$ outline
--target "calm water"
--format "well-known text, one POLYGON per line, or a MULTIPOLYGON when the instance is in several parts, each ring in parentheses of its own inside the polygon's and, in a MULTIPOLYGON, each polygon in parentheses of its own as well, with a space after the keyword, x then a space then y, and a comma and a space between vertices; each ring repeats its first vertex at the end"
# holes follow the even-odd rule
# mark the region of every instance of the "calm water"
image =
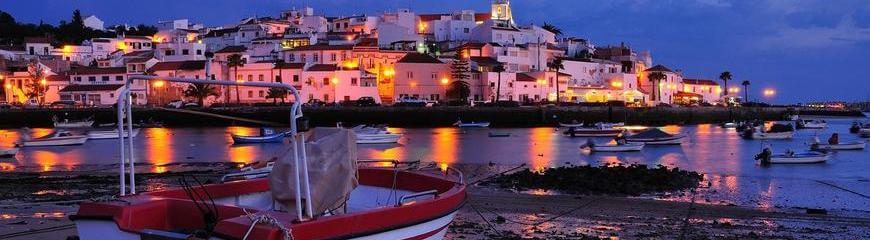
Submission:
MULTIPOLYGON (((732 129, 723 129, 713 125, 692 126, 667 126, 662 129, 673 133, 682 132, 689 136, 688 140, 681 146, 649 146, 638 153, 590 153, 577 148, 586 138, 568 138, 562 136, 553 128, 493 129, 462 130, 453 128, 419 129, 390 129, 405 135, 399 144, 377 145, 359 145, 360 158, 434 161, 440 163, 494 169, 505 169, 525 163, 533 169, 567 165, 602 165, 611 163, 661 165, 684 168, 708 174, 710 188, 703 190, 697 200, 713 203, 731 203, 750 207, 790 209, 797 207, 823 208, 864 215, 870 214, 870 190, 870 154, 867 150, 836 152, 828 163, 809 165, 777 165, 762 168, 752 158, 760 151, 761 141, 744 140, 732 129), (489 138, 488 132, 511 133, 511 138, 489 138)), ((144 129, 135 140, 137 162, 142 163, 142 171, 161 172, 168 170, 165 165, 177 163, 226 162, 246 163, 258 160, 266 160, 284 153, 287 144, 232 145, 229 133, 256 134, 257 129, 240 127, 226 128, 144 129)), ((74 171, 98 168, 109 168, 118 161, 117 140, 92 140, 81 146, 23 149, 16 158, 0 160, 1 171, 74 171)), ((807 143, 817 133, 823 141, 834 132, 840 132, 842 141, 860 139, 847 131, 853 119, 828 119, 830 127, 824 130, 799 130, 793 140, 769 141, 777 153, 788 148, 798 151, 809 149, 807 143)), ((0 130, 0 146, 10 146, 21 135, 14 129, 0 130)), ((34 135, 47 134, 49 129, 36 129, 34 135)), ((602 143, 608 139, 596 139, 602 143)))

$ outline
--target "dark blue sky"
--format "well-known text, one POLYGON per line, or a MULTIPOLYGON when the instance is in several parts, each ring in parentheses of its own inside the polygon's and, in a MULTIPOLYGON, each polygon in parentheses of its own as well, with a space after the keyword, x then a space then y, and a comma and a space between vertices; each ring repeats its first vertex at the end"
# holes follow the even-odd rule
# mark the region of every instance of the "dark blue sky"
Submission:
MULTIPOLYGON (((834 100, 868 100, 870 94, 870 1, 860 0, 578 0, 514 0, 514 16, 520 24, 549 22, 561 27, 567 35, 588 38, 598 45, 609 45, 624 42, 639 50, 647 49, 652 52, 654 61, 674 69, 682 69, 687 77, 715 79, 720 71, 729 70, 734 74, 736 84, 743 80, 751 80, 751 98, 761 97, 762 88, 771 87, 777 89, 776 103, 834 100)), ((321 1, 255 0, 159 0, 137 1, 99 0, 4 0, 0 10, 9 12, 20 21, 56 23, 69 18, 73 9, 81 9, 84 14, 96 14, 108 24, 131 23, 154 23, 159 20, 186 18, 209 25, 221 25, 231 23, 248 16, 277 15, 280 10, 307 3, 315 7, 317 12, 331 15, 370 14, 410 6, 417 13, 448 12, 464 9, 489 11, 489 0, 399 0, 325 0, 321 1)))

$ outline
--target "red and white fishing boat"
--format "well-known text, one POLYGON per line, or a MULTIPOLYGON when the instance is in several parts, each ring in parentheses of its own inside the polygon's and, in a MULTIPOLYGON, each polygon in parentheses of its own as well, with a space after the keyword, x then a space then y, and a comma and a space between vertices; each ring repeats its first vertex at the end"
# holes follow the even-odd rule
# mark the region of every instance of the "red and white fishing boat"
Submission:
MULTIPOLYGON (((388 167, 359 166, 356 157, 355 133, 346 129, 314 129, 308 134, 298 131, 297 124, 305 131, 306 122, 297 123, 302 113, 298 101, 291 108, 290 150, 274 162, 272 172, 265 178, 204 185, 197 180, 195 186, 182 178, 181 188, 136 194, 132 140, 119 139, 121 155, 120 176, 121 196, 116 199, 81 203, 77 213, 70 217, 75 223, 80 239, 209 239, 441 239, 466 199, 466 190, 461 172, 449 167, 442 171, 438 168, 429 169, 412 166, 400 168, 396 162, 389 162, 388 167), (129 173, 129 185, 124 182, 129 173)), ((130 93, 128 83, 118 98, 124 102, 118 104, 118 118, 122 120, 125 113, 128 117, 127 132, 132 131, 131 112, 130 93)), ((292 86, 279 83, 245 82, 243 86, 287 88, 298 100, 299 94, 292 86)), ((160 78, 165 81, 216 84, 238 84, 231 81, 218 81, 172 78, 160 78)), ((129 81, 157 79, 154 76, 130 76, 129 81)))

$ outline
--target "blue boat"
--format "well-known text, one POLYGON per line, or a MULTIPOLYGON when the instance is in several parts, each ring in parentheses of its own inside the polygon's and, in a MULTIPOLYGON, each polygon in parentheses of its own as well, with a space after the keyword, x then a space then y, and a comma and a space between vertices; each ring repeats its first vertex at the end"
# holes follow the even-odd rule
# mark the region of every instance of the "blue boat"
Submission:
POLYGON ((232 134, 232 138, 235 144, 242 144, 265 143, 279 143, 283 142, 284 138, 285 138, 286 134, 282 132, 277 132, 273 129, 269 128, 260 128, 260 136, 245 136, 232 134))

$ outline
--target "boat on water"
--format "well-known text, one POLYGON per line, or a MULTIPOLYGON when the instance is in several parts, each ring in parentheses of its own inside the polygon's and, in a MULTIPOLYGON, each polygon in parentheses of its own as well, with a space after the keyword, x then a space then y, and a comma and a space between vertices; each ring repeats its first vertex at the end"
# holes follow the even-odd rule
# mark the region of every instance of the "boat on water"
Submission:
POLYGON ((460 128, 486 128, 490 126, 490 122, 462 122, 461 120, 454 123, 454 126, 456 126, 460 128))
POLYGON ((615 143, 608 143, 606 144, 596 143, 590 139, 584 144, 579 147, 582 149, 588 149, 592 152, 624 152, 641 151, 645 145, 644 143, 632 142, 622 142, 618 141, 615 143))
POLYGON ((736 128, 740 125, 736 122, 725 122, 720 124, 720 126, 723 128, 736 128))
POLYGON ((822 129, 827 128, 827 122, 823 120, 819 120, 815 119, 811 120, 805 119, 800 119, 796 121, 795 120, 796 126, 799 129, 822 129))
POLYGON ((91 127, 94 123, 93 116, 85 119, 75 120, 66 119, 60 120, 56 117, 58 116, 53 116, 52 120, 55 128, 84 128, 91 127))
POLYGON ((13 148, 0 148, 0 158, 11 158, 15 156, 19 151, 19 148, 15 147, 11 147, 13 148))
POLYGON ((671 134, 663 131, 657 128, 652 128, 635 134, 627 136, 625 140, 630 143, 643 143, 647 145, 677 145, 681 144, 683 140, 686 136, 682 134, 671 134))
POLYGON ((80 145, 85 143, 88 139, 88 135, 77 135, 65 130, 57 130, 47 135, 42 137, 30 139, 28 134, 24 134, 25 137, 18 144, 19 146, 26 147, 38 147, 57 146, 61 146, 80 145))
POLYGON ((812 142, 810 144, 810 149, 818 151, 819 150, 823 151, 832 150, 862 150, 866 148, 866 142, 864 141, 839 142, 833 144, 829 142, 827 143, 823 143, 819 141, 818 137, 814 137, 812 142))
POLYGON ((233 181, 234 180, 243 180, 258 179, 266 177, 272 172, 276 159, 273 159, 269 161, 257 161, 252 163, 246 164, 241 167, 239 172, 227 174, 222 177, 221 182, 233 181))
POLYGON ((488 136, 492 138, 499 137, 510 137, 511 135, 511 133, 503 132, 490 132, 489 131, 488 136))
MULTIPOLYGON (((88 138, 92 140, 113 139, 119 139, 119 133, 117 129, 113 129, 111 130, 99 130, 89 131, 87 134, 88 138)), ((133 138, 137 137, 141 129, 135 127, 132 132, 132 136, 133 138)), ((131 134, 125 131, 122 131, 125 138, 130 137, 131 134)))
POLYGON ((385 126, 360 125, 355 127, 352 129, 356 134, 357 144, 384 144, 397 143, 400 138, 401 138, 402 134, 395 134, 388 131, 385 126))
POLYGON ((283 142, 286 135, 286 133, 281 132, 277 132, 273 129, 269 128, 260 128, 260 135, 250 136, 231 134, 234 144, 244 144, 267 143, 279 143, 283 142))
POLYGON ((829 159, 830 155, 825 153, 817 152, 812 152, 796 153, 792 151, 788 150, 784 153, 778 154, 772 154, 770 148, 765 148, 761 153, 757 154, 755 158, 765 165, 770 164, 800 164, 823 163, 829 159))
POLYGON ((578 127, 570 127, 565 131, 563 133, 564 135, 572 137, 614 137, 620 134, 626 130, 615 128, 613 126, 602 123, 598 123, 592 126, 576 128, 578 127))
POLYGON ((790 124, 786 124, 776 123, 771 126, 771 128, 766 130, 765 131, 764 126, 750 128, 742 132, 741 134, 743 138, 757 140, 780 140, 789 139, 793 138, 794 134, 794 127, 790 124))
POLYGON ((561 127, 568 128, 573 127, 577 128, 588 127, 593 127, 600 124, 600 125, 604 127, 613 128, 624 127, 626 123, 622 122, 612 123, 605 122, 593 124, 580 123, 576 122, 572 122, 570 123, 559 123, 560 128, 561 127))

